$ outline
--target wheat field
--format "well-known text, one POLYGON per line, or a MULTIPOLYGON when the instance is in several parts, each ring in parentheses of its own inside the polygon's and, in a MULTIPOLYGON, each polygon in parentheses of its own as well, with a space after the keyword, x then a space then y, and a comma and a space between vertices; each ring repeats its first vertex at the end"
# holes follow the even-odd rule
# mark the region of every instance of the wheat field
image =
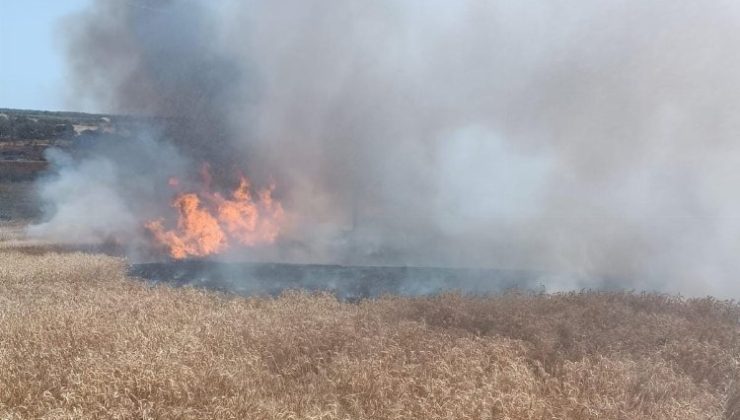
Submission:
POLYGON ((508 294, 494 297, 466 297, 454 294, 423 298, 391 297, 345 304, 328 295, 287 293, 277 298, 246 298, 187 288, 153 287, 125 275, 125 261, 113 257, 79 253, 45 252, 40 248, 0 247, 0 419, 166 418, 293 419, 740 419, 738 320, 740 309, 734 302, 627 293, 508 294))

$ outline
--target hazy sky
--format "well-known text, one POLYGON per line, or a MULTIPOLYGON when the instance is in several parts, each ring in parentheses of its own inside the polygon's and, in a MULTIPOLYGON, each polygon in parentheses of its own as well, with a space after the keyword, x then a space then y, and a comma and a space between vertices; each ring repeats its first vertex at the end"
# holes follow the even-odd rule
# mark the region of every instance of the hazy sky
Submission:
POLYGON ((60 18, 80 10, 88 4, 90 0, 0 0, 0 107, 52 110, 65 110, 65 74, 63 44, 59 38, 60 32, 60 18))

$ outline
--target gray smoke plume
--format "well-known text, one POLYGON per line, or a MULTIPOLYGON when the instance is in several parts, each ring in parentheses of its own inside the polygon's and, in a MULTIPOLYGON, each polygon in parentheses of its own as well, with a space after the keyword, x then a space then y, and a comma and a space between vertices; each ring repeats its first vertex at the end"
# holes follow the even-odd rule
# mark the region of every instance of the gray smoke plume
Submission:
MULTIPOLYGON (((96 2, 90 10, 66 20, 74 100, 110 112, 165 117, 169 124, 155 142, 167 150, 135 149, 94 164, 86 160, 63 167, 44 196, 59 208, 42 230, 76 226, 126 230, 167 205, 168 193, 136 195, 135 181, 150 188, 168 173, 184 176, 190 164, 162 168, 162 162, 209 162, 228 180, 230 170, 241 169, 260 186, 273 180, 290 219, 277 245, 267 250, 244 250, 265 259, 384 264, 457 265, 532 269, 612 279, 627 288, 654 289, 698 295, 740 296, 740 201, 737 197, 740 154, 740 61, 735 53, 740 7, 735 2, 615 1, 328 1, 150 1, 96 2), (110 207, 101 208, 92 222, 76 210, 94 196, 110 196, 110 207), (122 180, 121 173, 142 156, 150 156, 151 167, 137 169, 138 178, 122 180), (75 193, 62 194, 56 185, 69 185, 75 193)), ((565 287, 599 286, 599 283, 569 283, 565 287)))

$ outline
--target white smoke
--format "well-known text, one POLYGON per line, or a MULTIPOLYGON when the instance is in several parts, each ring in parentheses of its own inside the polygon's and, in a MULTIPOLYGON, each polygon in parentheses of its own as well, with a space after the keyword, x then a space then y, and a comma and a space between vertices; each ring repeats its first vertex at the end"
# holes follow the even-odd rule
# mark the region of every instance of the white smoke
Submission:
MULTIPOLYGON (((740 6, 733 2, 613 1, 273 1, 170 1, 150 2, 100 2, 70 22, 70 53, 76 100, 96 102, 102 111, 149 114, 194 120, 196 129, 167 136, 183 155, 244 169, 258 184, 274 179, 291 221, 269 258, 310 261, 515 267, 606 278, 625 287, 738 297, 740 266, 740 201, 737 197, 740 117, 740 61, 735 53, 740 6)), ((66 171, 47 189, 70 194, 45 193, 58 210, 42 230, 54 232, 83 222, 82 230, 128 229, 143 218, 130 204, 137 196, 128 196, 125 210, 113 199, 100 212, 101 222, 72 217, 93 197, 118 190, 115 174, 88 181, 81 167, 66 171)), ((112 174, 129 160, 115 158, 92 171, 112 174)))

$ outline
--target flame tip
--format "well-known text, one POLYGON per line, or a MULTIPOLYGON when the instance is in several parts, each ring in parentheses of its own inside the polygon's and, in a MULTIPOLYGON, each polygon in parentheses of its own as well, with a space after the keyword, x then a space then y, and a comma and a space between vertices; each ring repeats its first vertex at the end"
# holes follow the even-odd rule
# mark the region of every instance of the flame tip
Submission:
POLYGON ((222 252, 230 248, 235 242, 245 246, 253 246, 274 243, 278 236, 284 215, 283 206, 272 198, 272 191, 276 188, 274 183, 256 192, 258 200, 254 199, 251 191, 251 183, 248 177, 240 173, 239 184, 231 193, 229 198, 225 198, 220 192, 210 192, 211 177, 210 166, 207 162, 200 167, 204 185, 202 193, 183 192, 176 195, 170 205, 177 209, 178 217, 175 228, 170 230, 165 229, 163 218, 147 221, 144 226, 153 236, 156 242, 164 246, 172 258, 181 259, 191 256, 201 257, 222 252))

